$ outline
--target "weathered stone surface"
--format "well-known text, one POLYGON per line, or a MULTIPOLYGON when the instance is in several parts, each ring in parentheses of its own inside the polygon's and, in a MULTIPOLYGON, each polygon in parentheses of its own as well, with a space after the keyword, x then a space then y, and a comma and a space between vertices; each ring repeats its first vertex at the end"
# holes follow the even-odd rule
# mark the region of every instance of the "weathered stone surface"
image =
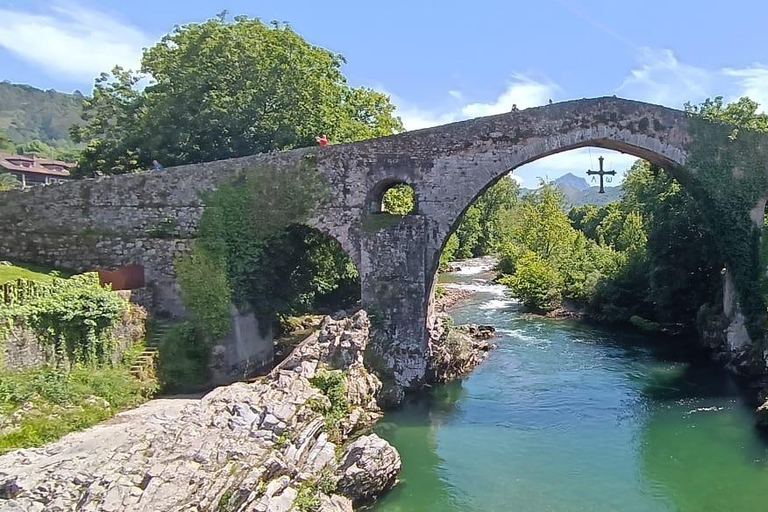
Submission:
POLYGON ((341 458, 341 463, 337 470, 339 474, 338 488, 356 503, 362 503, 368 501, 394 486, 401 466, 400 456, 394 448, 374 433, 360 438, 348 446, 341 458))
POLYGON ((432 382, 446 382, 464 376, 486 359, 490 350, 497 347, 495 345, 474 337, 481 338, 494 336, 495 330, 492 326, 482 326, 482 331, 475 325, 451 327, 446 314, 436 314, 431 318, 430 329, 430 338, 428 348, 428 368, 427 379, 432 382))
MULTIPOLYGON (((200 400, 156 400, 88 430, 70 435, 44 448, 14 451, 0 457, 0 510, 169 511, 201 510, 270 511, 290 510, 303 482, 313 483, 323 475, 337 471, 336 444, 329 440, 325 422, 316 405, 327 399, 309 381, 325 363, 344 371, 350 409, 342 435, 374 422, 380 415, 374 398, 382 384, 363 368, 362 355, 368 341, 369 322, 363 310, 351 318, 337 321, 326 318, 320 331, 310 337, 266 377, 252 384, 240 383, 215 389, 200 400)), ((365 470, 371 472, 376 485, 393 470, 392 455, 379 458, 386 467, 376 468, 375 455, 387 453, 387 444, 380 439, 365 450, 365 470)), ((327 510, 350 511, 350 500, 339 496, 327 496, 315 491, 327 510)))
MULTIPOLYGON (((142 295, 153 307, 177 315, 183 315, 173 268, 174 257, 188 250, 203 208, 199 193, 211 189, 253 167, 269 165, 279 169, 293 167, 309 154, 316 156, 318 171, 329 181, 331 195, 308 223, 336 238, 358 267, 362 280, 362 306, 375 314, 378 331, 372 350, 377 359, 391 369, 394 385, 401 388, 421 386, 427 373, 430 297, 440 252, 463 210, 492 183, 523 164, 563 151, 588 146, 604 147, 635 155, 667 169, 686 184, 696 177, 682 167, 690 137, 685 112, 614 97, 570 101, 365 141, 169 168, 159 171, 5 192, 0 203, 0 258, 29 260, 77 269, 143 264, 150 293, 142 295), (415 191, 416 212, 384 227, 371 228, 370 215, 380 211, 381 197, 388 187, 397 182, 409 183, 415 191), (172 227, 161 239, 154 234, 156 226, 168 227, 170 218, 172 227)), ((742 346, 745 332, 736 320, 729 335, 731 346, 742 346)), ((402 391, 392 390, 391 395, 402 396, 402 391)))

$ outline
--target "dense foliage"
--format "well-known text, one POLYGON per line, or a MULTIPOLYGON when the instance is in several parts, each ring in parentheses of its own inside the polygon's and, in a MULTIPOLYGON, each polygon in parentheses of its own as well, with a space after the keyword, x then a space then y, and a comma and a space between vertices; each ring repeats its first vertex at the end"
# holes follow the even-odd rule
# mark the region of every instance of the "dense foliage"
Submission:
POLYGON ((481 256, 498 252, 505 237, 504 231, 510 217, 516 206, 520 192, 517 182, 510 178, 504 177, 490 187, 470 205, 460 218, 456 229, 453 234, 449 237, 441 254, 440 263, 441 268, 446 266, 448 262, 459 259, 481 256))
POLYGON ((8 173, 0 173, 0 191, 4 191, 19 188, 21 187, 21 183, 15 175, 8 173))
POLYGON ((415 208, 415 194, 413 188, 409 185, 401 183, 391 187, 383 194, 381 208, 382 211, 394 215, 407 215, 412 213, 415 208))
POLYGON ((82 274, 67 279, 55 278, 44 286, 46 290, 17 305, 0 309, 0 322, 22 322, 35 330, 41 340, 51 345, 56 353, 58 361, 66 366, 73 364, 97 365, 109 363, 113 350, 112 328, 128 306, 127 302, 100 284, 97 274, 82 274))
POLYGON ((711 234, 706 227, 698 204, 672 176, 644 161, 637 161, 626 175, 623 185, 624 196, 621 201, 600 207, 588 205, 570 210, 569 215, 574 225, 591 239, 622 254, 622 263, 618 272, 611 279, 603 280, 592 298, 592 312, 605 318, 628 321, 634 316, 653 319, 661 324, 680 324, 690 327, 694 322, 698 309, 716 295, 719 285, 722 262, 711 234))
MULTIPOLYGON (((359 299, 359 280, 355 266, 336 241, 314 229, 305 225, 316 205, 326 197, 328 186, 314 167, 314 157, 306 156, 304 164, 295 168, 279 170, 269 167, 252 168, 236 182, 223 185, 205 197, 206 207, 198 227, 198 236, 190 253, 177 259, 176 268, 184 302, 192 316, 194 331, 184 331, 181 339, 167 342, 175 355, 192 354, 197 360, 181 365, 189 368, 205 365, 206 350, 199 346, 208 345, 228 332, 230 302, 242 309, 254 311, 265 330, 277 319, 290 315, 298 315, 318 310, 332 310, 347 306, 359 299)), ((171 380, 181 381, 186 369, 181 368, 171 380)), ((161 345, 161 363, 166 356, 161 345)))
POLYGON ((756 341, 764 340, 766 317, 766 299, 761 293, 764 289, 766 256, 761 254, 761 231, 751 218, 750 210, 761 203, 768 189, 768 154, 763 142, 764 133, 768 131, 768 115, 758 112, 758 104, 746 98, 724 106, 720 97, 697 106, 686 105, 690 113, 689 128, 693 136, 686 165, 694 177, 685 187, 706 207, 702 209, 703 218, 738 292, 739 306, 746 319, 746 326, 752 339, 756 341))
POLYGON ((236 17, 232 23, 220 17, 205 22, 181 25, 143 53, 141 75, 118 68, 96 80, 93 96, 84 100, 83 124, 72 129, 72 139, 88 144, 78 165, 80 175, 89 175, 97 170, 108 174, 130 172, 149 167, 154 158, 166 166, 220 159, 313 145, 317 135, 324 134, 335 143, 392 134, 403 129, 400 120, 392 115, 395 108, 387 96, 367 88, 350 88, 340 70, 344 57, 309 43, 284 23, 265 24, 250 17, 236 17), (141 77, 152 77, 147 87, 139 88, 141 77))
MULTIPOLYGON (((98 276, 94 274, 79 275, 68 279, 41 274, 33 271, 19 272, 20 267, 12 267, 17 275, 28 277, 28 282, 36 284, 35 293, 17 293, 8 304, 0 304, 0 353, 11 328, 20 327, 33 331, 39 341, 49 346, 52 353, 46 365, 28 370, 0 370, 0 415, 5 418, 0 433, 0 452, 14 448, 36 446, 52 441, 71 431, 83 429, 111 416, 120 409, 138 404, 157 391, 156 380, 150 375, 138 379, 129 372, 143 349, 141 342, 120 355, 115 354, 112 330, 119 319, 128 312, 128 302, 99 284, 98 276)), ((6 282, 4 286, 22 286, 23 279, 6 282)))
POLYGON ((609 247, 600 245, 574 228, 564 212, 565 199, 562 194, 553 184, 543 183, 538 191, 527 195, 505 216, 499 235, 503 240, 499 247, 500 256, 499 269, 502 274, 500 281, 510 287, 513 294, 522 300, 525 305, 535 310, 548 311, 559 308, 565 299, 584 304, 589 300, 600 280, 616 272, 620 259, 618 253, 609 247))

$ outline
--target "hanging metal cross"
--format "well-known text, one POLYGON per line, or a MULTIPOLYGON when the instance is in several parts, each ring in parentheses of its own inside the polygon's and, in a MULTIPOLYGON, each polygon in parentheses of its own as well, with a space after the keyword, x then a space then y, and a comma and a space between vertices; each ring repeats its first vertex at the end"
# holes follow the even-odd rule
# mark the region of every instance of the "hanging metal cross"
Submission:
MULTIPOLYGON (((598 193, 602 194, 605 193, 604 186, 604 175, 612 176, 616 175, 616 170, 608 171, 604 171, 603 168, 604 157, 600 155, 599 159, 599 171, 595 171, 589 170, 587 172, 588 175, 598 175, 600 178, 600 185, 598 193)), ((610 182, 612 178, 608 178, 608 182, 610 182)))

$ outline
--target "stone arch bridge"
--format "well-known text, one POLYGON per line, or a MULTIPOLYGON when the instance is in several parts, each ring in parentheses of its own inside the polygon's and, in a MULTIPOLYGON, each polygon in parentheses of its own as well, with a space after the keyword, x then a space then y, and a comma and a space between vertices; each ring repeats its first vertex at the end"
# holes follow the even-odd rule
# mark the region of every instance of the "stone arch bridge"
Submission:
MULTIPOLYGON (((613 149, 644 158, 668 170, 684 184, 696 177, 683 167, 691 137, 685 112, 614 97, 571 101, 359 142, 182 166, 159 171, 86 180, 5 193, 0 198, 0 259, 17 259, 82 270, 138 264, 145 268, 149 294, 141 299, 148 307, 175 315, 183 315, 173 268, 174 257, 188 249, 203 209, 200 194, 254 166, 268 164, 282 169, 294 165, 308 153, 315 152, 318 169, 330 181, 331 200, 319 210, 309 224, 335 237, 357 265, 361 277, 363 306, 377 310, 383 320, 378 348, 403 388, 418 385, 425 375, 428 323, 440 251, 463 211, 494 182, 523 164, 563 151, 588 146, 613 149), (416 212, 380 229, 369 229, 365 219, 379 211, 382 193, 395 183, 409 183, 416 192, 416 212)), ((738 311, 731 311, 734 344, 744 337, 744 326, 739 324, 738 311)), ((761 225, 764 202, 757 206, 761 225)))

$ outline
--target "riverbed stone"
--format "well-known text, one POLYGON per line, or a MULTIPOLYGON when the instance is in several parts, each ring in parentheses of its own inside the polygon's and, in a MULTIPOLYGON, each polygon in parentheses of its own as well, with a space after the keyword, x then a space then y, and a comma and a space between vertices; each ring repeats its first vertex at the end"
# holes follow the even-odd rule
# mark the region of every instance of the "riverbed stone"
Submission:
POLYGON ((337 470, 340 475, 338 482, 338 488, 355 502, 363 503, 394 486, 401 466, 401 459, 396 450, 388 443, 375 434, 371 434, 359 438, 347 447, 341 458, 341 463, 337 470))
MULTIPOLYGON (((376 393, 382 388, 379 380, 364 369, 362 357, 370 336, 368 316, 362 311, 342 320, 325 319, 322 329, 308 338, 270 374, 253 383, 239 383, 218 388, 198 400, 158 400, 126 412, 88 430, 71 434, 45 447, 15 451, 0 456, 0 510, 79 510, 156 512, 194 510, 245 510, 290 511, 302 484, 336 472, 341 463, 353 459, 349 454, 336 459, 338 444, 330 440, 322 414, 316 411, 317 402, 328 399, 309 381, 323 367, 343 371, 350 412, 342 438, 372 424, 381 414, 376 404, 376 393)), ((354 496, 326 496, 317 490, 317 498, 327 510, 349 512, 351 499, 375 495, 393 482, 399 466, 399 457, 393 447, 379 437, 363 436, 368 442, 355 441, 344 454, 357 453, 356 468, 370 473, 369 480, 348 476, 354 496), (370 483, 371 489, 359 488, 370 483)))

